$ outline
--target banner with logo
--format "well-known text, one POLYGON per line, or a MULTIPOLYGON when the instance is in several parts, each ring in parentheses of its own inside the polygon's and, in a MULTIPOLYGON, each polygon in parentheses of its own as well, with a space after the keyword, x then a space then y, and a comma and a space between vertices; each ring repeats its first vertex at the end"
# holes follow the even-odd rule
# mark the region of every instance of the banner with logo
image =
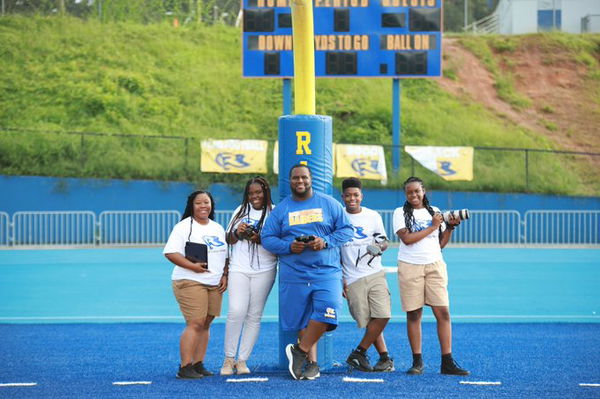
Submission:
POLYGON ((426 168, 448 181, 465 180, 469 181, 473 180, 473 157, 474 151, 473 147, 445 147, 423 146, 405 146, 405 151, 426 168))
POLYGON ((387 172, 386 168, 384 150, 382 146, 370 145, 336 144, 335 149, 336 177, 356 177, 361 179, 380 180, 383 184, 387 184, 387 172))
POLYGON ((268 142, 264 140, 203 140, 201 143, 201 171, 206 172, 229 173, 267 173, 266 160, 266 153, 268 146, 268 142))

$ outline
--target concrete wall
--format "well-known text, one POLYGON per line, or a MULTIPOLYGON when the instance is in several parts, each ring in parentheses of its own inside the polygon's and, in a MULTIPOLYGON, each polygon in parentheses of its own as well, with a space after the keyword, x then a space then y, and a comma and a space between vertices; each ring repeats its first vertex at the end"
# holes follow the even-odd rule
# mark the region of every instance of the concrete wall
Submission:
MULTIPOLYGON (((187 195, 196 189, 192 184, 173 182, 133 181, 89 179, 67 179, 43 177, 26 177, 0 176, 0 212, 5 212, 10 215, 18 211, 88 210, 98 213, 105 210, 176 210, 183 212, 187 195)), ((600 197, 574 197, 541 195, 464 192, 430 191, 428 195, 432 203, 444 210, 451 209, 468 208, 474 210, 516 210, 523 213, 532 209, 578 209, 583 210, 600 209, 600 197)), ((364 190, 365 199, 363 205, 376 209, 393 209, 402 205, 405 199, 402 191, 394 190, 372 190, 364 190)), ((216 210, 233 210, 241 201, 242 195, 241 188, 235 189, 223 184, 214 184, 209 189, 215 198, 216 210)), ((335 189, 334 197, 340 199, 339 190, 335 189)), ((273 197, 278 198, 276 186, 273 197)))

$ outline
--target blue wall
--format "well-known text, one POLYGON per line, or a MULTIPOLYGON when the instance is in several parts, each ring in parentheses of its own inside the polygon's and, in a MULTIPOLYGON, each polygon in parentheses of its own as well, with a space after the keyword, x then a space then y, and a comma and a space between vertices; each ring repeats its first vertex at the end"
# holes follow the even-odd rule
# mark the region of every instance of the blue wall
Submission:
MULTIPOLYGON (((89 210, 97 213, 106 210, 176 210, 183 212, 186 196, 196 188, 193 184, 173 182, 134 181, 17 176, 0 176, 0 212, 5 212, 11 215, 16 211, 89 210)), ((600 210, 600 197, 576 197, 520 194, 504 194, 472 192, 429 191, 428 195, 432 203, 444 210, 449 209, 468 208, 474 210, 516 210, 523 213, 532 209, 553 209, 566 210, 570 209, 591 210, 600 210)), ((402 191, 369 189, 364 191, 365 198, 362 204, 375 209, 394 209, 404 203, 404 195, 402 191)), ((240 189, 233 189, 223 184, 214 184, 209 189, 215 198, 217 210, 232 210, 241 202, 242 194, 240 189)), ((334 190, 334 197, 340 198, 339 190, 334 190)))

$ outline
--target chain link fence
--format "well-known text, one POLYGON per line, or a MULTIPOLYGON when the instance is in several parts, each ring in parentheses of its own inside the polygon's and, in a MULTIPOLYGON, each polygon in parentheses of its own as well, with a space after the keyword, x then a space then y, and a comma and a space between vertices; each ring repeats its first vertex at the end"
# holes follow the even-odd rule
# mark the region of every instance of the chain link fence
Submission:
MULTIPOLYGON (((213 179, 209 182, 230 182, 239 180, 241 175, 215 174, 202 173, 200 169, 201 147, 199 137, 120 134, 93 132, 66 132, 0 128, 0 173, 8 175, 28 175, 77 177, 195 181, 213 179)), ((398 174, 392 170, 392 154, 398 147, 391 145, 383 145, 385 154, 390 186, 396 186, 409 176, 421 176, 434 183, 436 189, 458 189, 465 191, 534 192, 570 195, 600 195, 600 174, 589 172, 596 169, 600 160, 600 153, 576 152, 536 149, 474 146, 474 181, 448 182, 436 177, 404 151, 400 151, 401 166, 398 174), (586 190, 581 192, 571 189, 573 182, 579 182, 579 186, 586 190), (555 187, 563 187, 564 192, 558 192, 555 187)), ((268 178, 275 182, 276 178, 272 168, 274 140, 270 140, 267 154, 268 178)))

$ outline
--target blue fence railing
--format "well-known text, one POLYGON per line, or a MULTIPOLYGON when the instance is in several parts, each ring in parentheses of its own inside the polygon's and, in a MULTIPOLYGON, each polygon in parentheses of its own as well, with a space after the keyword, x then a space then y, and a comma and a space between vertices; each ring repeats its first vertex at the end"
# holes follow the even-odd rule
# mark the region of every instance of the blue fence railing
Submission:
MULTIPOLYGON (((181 219, 179 211, 167 210, 165 211, 104 211, 98 216, 90 211, 18 212, 12 215, 12 221, 7 213, 0 211, 0 247, 41 246, 140 245, 161 245, 166 242, 173 226, 181 219)), ((514 245, 519 244, 570 245, 600 245, 600 211, 592 210, 537 210, 527 211, 523 216, 516 210, 472 210, 469 217, 453 234, 452 244, 514 245)), ((381 215, 390 241, 399 242, 393 230, 393 210, 377 210, 381 215)), ((233 211, 216 211, 215 220, 226 228, 233 211)))

